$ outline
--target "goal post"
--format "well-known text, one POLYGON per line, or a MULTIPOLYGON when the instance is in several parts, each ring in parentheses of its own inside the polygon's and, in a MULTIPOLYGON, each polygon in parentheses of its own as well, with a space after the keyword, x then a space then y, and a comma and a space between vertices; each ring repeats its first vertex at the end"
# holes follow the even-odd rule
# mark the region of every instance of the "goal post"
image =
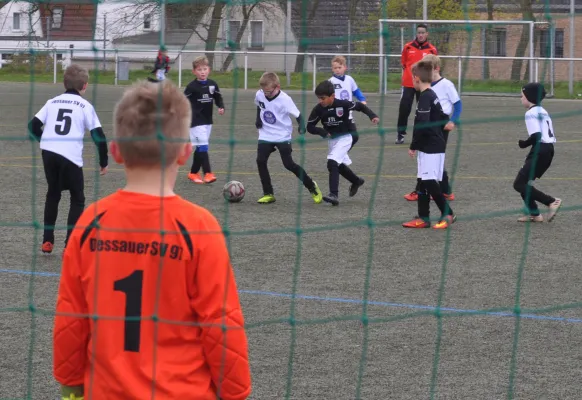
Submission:
MULTIPOLYGON (((538 72, 535 60, 536 38, 535 32, 536 25, 547 25, 550 29, 550 37, 553 37, 553 25, 550 21, 480 20, 444 20, 378 19, 379 83, 380 93, 388 94, 389 78, 391 73, 394 82, 400 68, 400 56, 403 46, 415 37, 416 26, 422 23, 427 24, 429 29, 429 39, 437 48, 445 63, 456 57, 460 62, 450 63, 451 69, 456 69, 457 74, 450 74, 457 82, 461 93, 461 79, 466 80, 465 74, 467 66, 471 66, 472 79, 484 81, 496 78, 489 78, 490 64, 494 62, 499 81, 505 80, 510 81, 506 75, 512 70, 509 64, 515 60, 527 61, 529 81, 537 80, 538 72), (527 30, 527 44, 524 50, 524 57, 510 57, 511 52, 515 52, 524 30, 527 30)), ((551 61, 548 80, 552 82, 552 95, 553 93, 553 61, 551 61)), ((551 49, 553 56, 553 45, 551 49)))

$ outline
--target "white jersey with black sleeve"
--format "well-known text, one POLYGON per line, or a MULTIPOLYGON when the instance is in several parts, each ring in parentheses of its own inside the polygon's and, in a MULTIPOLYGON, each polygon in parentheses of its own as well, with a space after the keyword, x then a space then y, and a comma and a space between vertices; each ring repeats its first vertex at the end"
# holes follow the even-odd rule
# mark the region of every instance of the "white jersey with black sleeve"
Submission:
POLYGON ((300 112, 290 96, 281 91, 272 98, 267 98, 262 90, 256 92, 255 103, 260 109, 260 118, 262 122, 262 126, 259 130, 259 140, 261 141, 277 143, 290 141, 292 137, 293 127, 293 123, 290 116, 297 118, 300 116, 300 112))
POLYGON ((61 155, 80 167, 83 167, 83 139, 86 131, 91 131, 102 126, 93 106, 80 95, 76 93, 67 92, 48 101, 35 116, 44 126, 40 142, 40 148, 61 155))
MULTIPOLYGON (((353 101, 353 92, 357 90, 358 88, 357 84, 353 78, 348 75, 344 75, 342 80, 334 76, 328 79, 334 86, 335 94, 335 98, 339 100, 344 100, 353 101)), ((349 119, 352 120, 353 118, 353 114, 351 110, 349 114, 349 119)))
POLYGON ((547 111, 542 106, 532 106, 525 114, 525 122, 529 137, 530 136, 537 133, 541 133, 541 143, 556 143, 555 133, 552 120, 547 111))

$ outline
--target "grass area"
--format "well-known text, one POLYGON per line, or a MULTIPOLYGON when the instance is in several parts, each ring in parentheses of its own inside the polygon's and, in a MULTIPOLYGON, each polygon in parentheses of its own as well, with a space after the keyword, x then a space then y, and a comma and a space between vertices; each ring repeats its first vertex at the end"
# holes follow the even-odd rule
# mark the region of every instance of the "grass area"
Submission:
MULTIPOLYGON (((509 93, 519 93, 521 87, 525 82, 517 82, 494 80, 463 80, 462 85, 462 92, 509 93)), ((0 82, 30 82, 53 83, 53 73, 34 73, 14 71, 7 67, 0 69, 0 82)), ((221 88, 244 88, 244 70, 237 70, 229 73, 213 72, 210 77, 215 80, 221 88)), ((313 73, 291 73, 290 85, 287 85, 287 80, 284 73, 280 73, 281 84, 284 89, 300 90, 305 89, 310 91, 312 89, 313 73)), ((353 73, 360 88, 364 93, 377 93, 379 86, 378 75, 371 73, 353 73)), ((574 95, 570 95, 568 89, 568 82, 555 82, 554 90, 555 98, 572 99, 582 99, 582 82, 576 81, 574 85, 574 95)), ((115 76, 113 71, 95 71, 91 73, 91 84, 115 84, 115 76)), ((129 74, 129 81, 118 81, 118 85, 126 85, 152 75, 146 70, 132 70, 129 74)), ((249 89, 258 88, 258 82, 263 71, 249 71, 247 76, 249 89)), ((400 73, 390 73, 388 77, 388 87, 392 89, 400 89, 400 73)), ((194 78, 189 70, 182 70, 182 87, 194 78)), ((319 72, 316 77, 318 83, 330 77, 329 73, 319 72)), ((178 77, 178 70, 170 71, 169 78, 177 83, 178 77)), ((62 72, 57 75, 57 81, 61 80, 62 72)), ((456 85, 457 79, 451 79, 456 85)), ((549 92, 549 86, 545 89, 549 92)))

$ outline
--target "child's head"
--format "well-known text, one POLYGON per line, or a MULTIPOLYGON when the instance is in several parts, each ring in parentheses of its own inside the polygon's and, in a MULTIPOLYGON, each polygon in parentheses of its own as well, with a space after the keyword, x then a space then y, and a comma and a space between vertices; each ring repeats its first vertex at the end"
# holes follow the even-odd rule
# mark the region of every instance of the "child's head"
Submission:
POLYGON ((80 94, 84 94, 85 90, 86 90, 89 78, 88 71, 84 68, 76 64, 72 64, 68 67, 67 67, 64 73, 64 85, 66 90, 77 90, 80 94))
POLYGON ((189 138, 189 131, 191 120, 191 109, 189 101, 175 85, 166 80, 159 83, 154 83, 145 81, 137 82, 125 91, 121 99, 115 107, 114 114, 113 141, 111 145, 111 153, 117 163, 125 165, 126 169, 154 169, 163 170, 170 166, 182 165, 186 162, 192 150, 189 138))
POLYGON ((332 60, 331 65, 333 74, 339 76, 344 76, 347 69, 347 65, 346 58, 343 56, 335 56, 332 60))
POLYGON ((411 70, 413 77, 414 86, 416 90, 420 90, 423 86, 432 84, 434 70, 432 63, 423 59, 412 66, 411 70))
POLYGON ((531 82, 522 87, 521 92, 521 100, 522 104, 525 108, 529 108, 535 105, 539 105, 547 94, 543 85, 535 82, 531 82))
POLYGON ((272 72, 265 72, 261 77, 259 81, 259 85, 267 98, 271 98, 275 96, 279 93, 280 87, 280 82, 279 78, 277 74, 272 72))
POLYGON ((441 74, 440 73, 441 67, 441 63, 440 59, 437 55, 429 54, 425 56, 424 56, 422 60, 431 63, 433 67, 434 72, 441 74))
POLYGON ((315 94, 319 100, 319 104, 324 107, 327 107, 331 105, 335 99, 335 89, 333 83, 328 80, 325 80, 318 85, 315 90, 315 94))
POLYGON ((205 81, 208 77, 210 73, 210 67, 208 58, 205 56, 196 57, 192 63, 193 69, 194 74, 198 80, 205 81))

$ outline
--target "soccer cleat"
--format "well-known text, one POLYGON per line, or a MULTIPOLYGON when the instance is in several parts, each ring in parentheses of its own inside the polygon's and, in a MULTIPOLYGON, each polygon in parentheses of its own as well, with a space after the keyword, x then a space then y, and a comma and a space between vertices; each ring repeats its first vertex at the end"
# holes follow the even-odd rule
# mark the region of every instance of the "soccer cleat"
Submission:
POLYGON ((404 142, 404 136, 406 133, 407 132, 400 133, 402 132, 398 132, 397 137, 397 141, 396 139, 395 144, 403 144, 404 142))
POLYGON ((401 225, 406 228, 418 228, 416 229, 425 228, 430 228, 431 225, 430 222, 424 220, 420 218, 416 218, 412 220, 404 223, 401 225))
POLYGON ((418 193, 415 191, 412 192, 408 194, 404 195, 404 198, 408 201, 418 201, 418 193))
POLYGON ((446 229, 456 221, 456 216, 452 215, 448 215, 443 218, 436 224, 433 227, 433 229, 446 229))
POLYGON ((545 220, 544 219, 542 215, 526 215, 517 219, 518 222, 542 222, 545 220))
POLYGON ((549 205, 548 219, 548 223, 552 221, 556 215, 562 204, 562 200, 558 198, 556 198, 554 202, 549 205))
POLYGON ((42 252, 48 254, 52 253, 54 246, 54 244, 50 242, 47 241, 42 244, 41 249, 42 252))
POLYGON ((267 194, 260 198, 257 202, 260 204, 265 204, 274 203, 276 200, 273 194, 267 194))
POLYGON ((315 204, 319 204, 322 202, 323 198, 322 192, 321 191, 319 187, 315 181, 313 181, 314 185, 314 190, 310 192, 311 195, 315 203, 315 204))
POLYGON ((214 173, 206 173, 204 176, 204 183, 208 183, 207 184, 215 182, 217 179, 214 173))
POLYGON ((188 175, 188 179, 193 182, 199 184, 205 183, 204 182, 199 173, 189 173, 188 175))
POLYGON ((326 196, 323 196, 323 200, 328 203, 330 203, 334 206, 340 205, 339 204, 339 200, 337 196, 331 193, 326 196))
POLYGON ((360 178, 358 182, 359 183, 353 183, 350 185, 349 192, 349 197, 352 197, 356 195, 358 191, 359 187, 361 187, 365 182, 365 180, 361 178, 360 178))
POLYGON ((455 200, 455 196, 454 193, 448 194, 443 193, 444 196, 447 201, 453 201, 455 200))

